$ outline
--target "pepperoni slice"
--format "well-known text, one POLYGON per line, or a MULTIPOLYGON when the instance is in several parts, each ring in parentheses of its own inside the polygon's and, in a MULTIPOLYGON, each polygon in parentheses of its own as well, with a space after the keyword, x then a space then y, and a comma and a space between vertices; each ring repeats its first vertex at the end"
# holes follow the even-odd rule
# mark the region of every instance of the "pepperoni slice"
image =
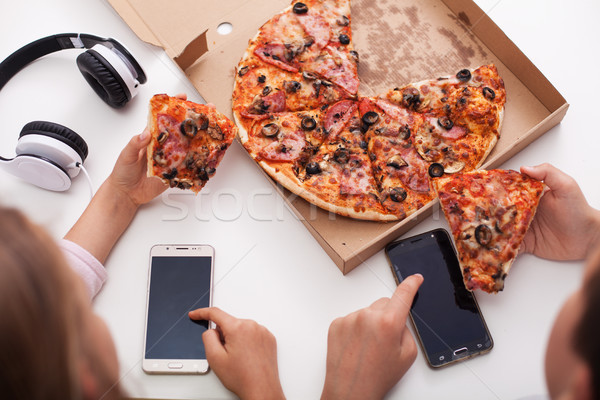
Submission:
POLYGON ((412 123, 413 117, 408 110, 393 104, 386 100, 381 99, 377 99, 376 103, 387 115, 396 120, 405 123, 412 123))
POLYGON ((259 152, 259 156, 266 160, 275 161, 287 161, 296 160, 307 143, 304 140, 294 136, 289 136, 280 141, 275 141, 266 146, 259 152))
POLYGON ((253 53, 257 56, 263 61, 270 64, 287 71, 292 72, 298 72, 298 68, 295 67, 287 62, 286 61, 286 47, 282 44, 264 44, 256 47, 253 53))
POLYGON ((353 101, 347 100, 342 100, 329 107, 325 116, 324 125, 325 128, 328 132, 330 138, 335 138, 342 130, 352 117, 352 116, 356 111, 358 106, 353 101))
POLYGON ((463 137, 467 134, 467 130, 463 127, 458 126, 454 125, 451 129, 446 131, 447 130, 442 129, 440 130, 440 134, 443 138, 451 140, 455 140, 459 139, 463 137))
POLYGON ((414 148, 412 147, 406 149, 401 153, 402 157, 409 165, 398 170, 400 179, 409 189, 419 192, 429 192, 429 182, 427 168, 427 163, 422 159, 414 148))
POLYGON ((283 91, 279 90, 262 98, 264 104, 266 108, 269 113, 274 113, 281 112, 285 110, 286 102, 285 95, 283 91))
POLYGON ((356 64, 349 59, 349 55, 330 46, 326 46, 319 59, 313 66, 316 72, 342 88, 350 95, 355 96, 358 90, 359 83, 356 64))
POLYGON ((307 35, 312 37, 314 40, 313 47, 314 45, 318 51, 324 47, 329 43, 331 34, 331 28, 326 19, 318 15, 309 13, 301 15, 297 15, 297 19, 304 29, 307 35))

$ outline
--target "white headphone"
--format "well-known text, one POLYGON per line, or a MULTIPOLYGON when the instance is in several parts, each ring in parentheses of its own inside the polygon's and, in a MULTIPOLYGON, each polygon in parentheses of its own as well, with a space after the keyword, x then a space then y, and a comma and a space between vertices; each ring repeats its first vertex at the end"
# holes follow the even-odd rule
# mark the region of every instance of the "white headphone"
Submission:
MULTIPOLYGON (((12 54, 0 64, 0 90, 15 75, 28 64, 38 58, 63 49, 84 48, 89 49, 77 57, 77 64, 85 79, 99 96, 111 107, 121 108, 136 95, 138 86, 145 83, 147 79, 143 69, 125 47, 113 39, 84 34, 67 33, 45 37, 23 47, 12 54)), ((72 179, 77 176, 88 153, 87 143, 76 133, 63 125, 45 121, 34 121, 25 125, 20 134, 16 149, 16 157, 7 159, 0 156, 0 167, 8 172, 42 188, 55 191, 64 191, 70 188, 72 179)))

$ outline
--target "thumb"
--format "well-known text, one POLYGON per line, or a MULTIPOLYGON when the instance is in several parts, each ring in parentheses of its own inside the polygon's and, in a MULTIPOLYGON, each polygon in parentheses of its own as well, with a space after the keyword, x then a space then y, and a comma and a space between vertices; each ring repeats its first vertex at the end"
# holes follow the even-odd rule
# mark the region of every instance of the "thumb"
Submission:
POLYGON ((146 128, 141 134, 133 136, 122 151, 119 158, 126 164, 130 164, 134 163, 138 161, 141 153, 146 147, 150 141, 150 131, 146 128))
POLYGON ((544 182, 551 190, 561 192, 559 191, 568 190, 574 183, 573 178, 559 169, 548 163, 545 163, 540 165, 532 167, 524 166, 521 167, 521 172, 533 178, 544 182))
POLYGON ((216 329, 209 329, 202 334, 202 338, 205 348, 206 355, 208 360, 209 364, 217 364, 226 357, 227 353, 226 349, 225 349, 218 332, 216 329))

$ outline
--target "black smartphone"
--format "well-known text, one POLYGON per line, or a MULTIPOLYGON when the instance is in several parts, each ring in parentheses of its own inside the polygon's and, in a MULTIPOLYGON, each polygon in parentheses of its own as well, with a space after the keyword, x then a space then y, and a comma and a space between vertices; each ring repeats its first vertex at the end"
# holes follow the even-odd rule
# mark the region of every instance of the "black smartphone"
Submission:
POLYGON ((151 248, 148 288, 146 320, 146 332, 144 346, 143 370, 148 373, 183 374, 206 373, 209 368, 201 335, 209 328, 207 321, 193 321, 188 316, 188 312, 195 309, 210 306, 212 302, 212 292, 214 249, 207 245, 156 245, 151 248))
POLYGON ((466 289, 455 251, 450 237, 444 229, 437 229, 422 234, 390 243, 385 250, 393 273, 398 284, 406 277, 416 273, 423 275, 424 281, 417 293, 411 308, 410 315, 422 348, 431 367, 437 368, 490 351, 493 346, 493 341, 473 293, 466 289))

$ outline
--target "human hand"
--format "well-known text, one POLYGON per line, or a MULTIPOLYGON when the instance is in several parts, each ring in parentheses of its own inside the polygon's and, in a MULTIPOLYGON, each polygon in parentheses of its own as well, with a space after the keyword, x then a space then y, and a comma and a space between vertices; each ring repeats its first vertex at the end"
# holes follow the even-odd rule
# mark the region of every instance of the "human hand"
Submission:
POLYGON ((141 134, 133 137, 125 147, 120 154, 111 173, 106 182, 110 187, 125 195, 136 206, 147 203, 169 187, 158 178, 154 177, 147 177, 147 168, 146 149, 151 139, 149 130, 146 128, 141 134))
POLYGON ((321 399, 381 399, 402 377, 414 362, 417 352, 415 341, 406 326, 407 317, 415 295, 424 279, 419 273, 408 277, 398 286, 391 298, 382 298, 376 301, 370 306, 333 321, 329 329, 326 377, 321 399))
POLYGON ((205 347, 208 363, 225 387, 232 391, 242 399, 281 399, 285 398, 279 379, 277 359, 277 350, 276 339, 266 328, 251 320, 238 319, 215 307, 192 310, 188 316, 194 320, 209 320, 216 323, 218 329, 209 329, 202 336, 205 347))
POLYGON ((521 172, 533 178, 544 181, 549 190, 542 197, 535 216, 525 237, 520 251, 531 253, 540 257, 555 260, 569 260, 584 259, 591 247, 600 237, 600 212, 589 205, 576 181, 570 176, 548 163, 533 167, 521 167, 521 172))

